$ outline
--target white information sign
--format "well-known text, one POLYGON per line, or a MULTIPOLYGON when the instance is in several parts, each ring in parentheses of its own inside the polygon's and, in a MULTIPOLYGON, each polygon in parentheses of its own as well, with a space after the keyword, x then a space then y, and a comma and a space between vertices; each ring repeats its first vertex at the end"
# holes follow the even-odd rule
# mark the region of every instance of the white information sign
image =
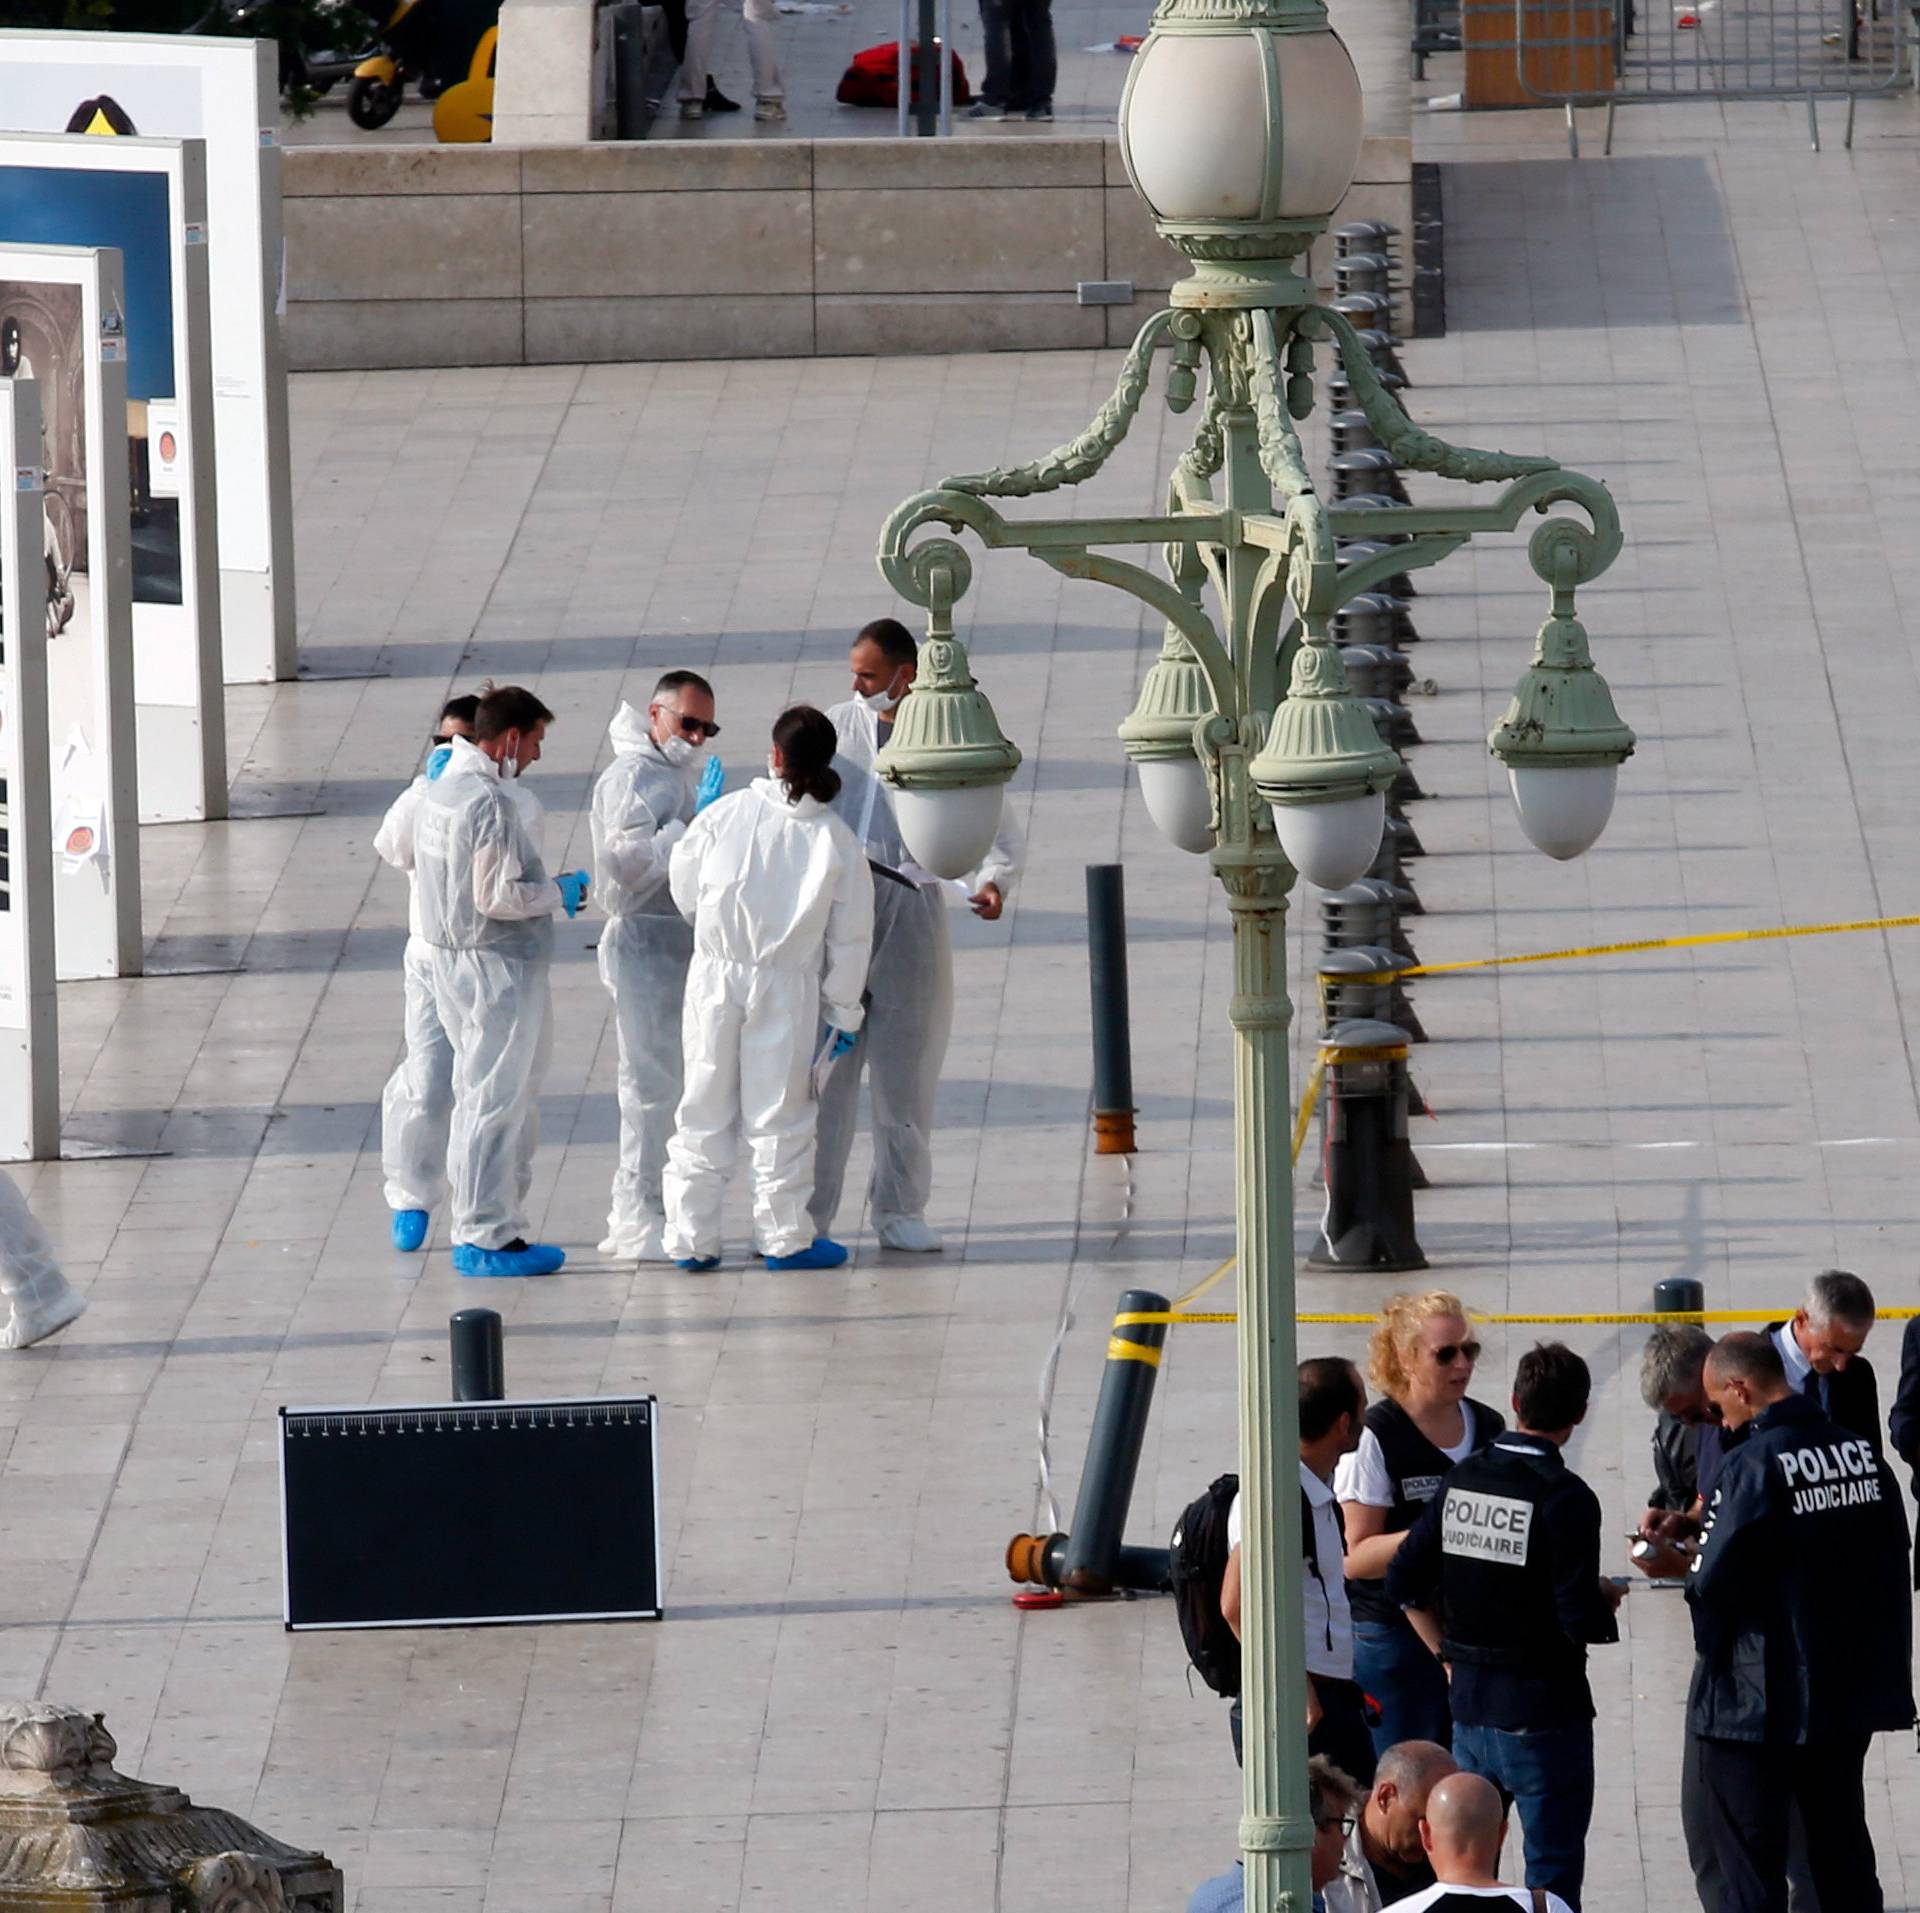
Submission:
POLYGON ((17 30, 0 32, 0 128, 20 131, 203 140, 208 162, 206 229, 210 270, 214 429, 218 448, 218 536, 225 680, 230 683, 292 678, 297 665, 286 375, 280 304, 283 256, 276 48, 270 42, 199 36, 17 30))
POLYGON ((0 472, 7 482, 0 494, 0 1158, 54 1160, 61 1152, 48 757, 45 520, 41 457, 42 424, 37 386, 28 379, 0 377, 0 472))
POLYGON ((216 475, 208 328, 207 247, 189 242, 205 215, 205 160, 201 142, 0 133, 0 245, 113 247, 122 255, 135 703, 138 708, 138 817, 148 823, 217 819, 227 815, 226 749, 215 516, 216 475), (153 430, 150 409, 157 401, 173 441, 176 497, 152 485, 153 430))
POLYGON ((125 304, 120 254, 112 250, 0 246, 0 369, 34 380, 40 397, 46 604, 45 630, 55 865, 52 891, 59 977, 70 980, 140 973, 142 952, 130 554, 133 507, 130 489, 125 304))

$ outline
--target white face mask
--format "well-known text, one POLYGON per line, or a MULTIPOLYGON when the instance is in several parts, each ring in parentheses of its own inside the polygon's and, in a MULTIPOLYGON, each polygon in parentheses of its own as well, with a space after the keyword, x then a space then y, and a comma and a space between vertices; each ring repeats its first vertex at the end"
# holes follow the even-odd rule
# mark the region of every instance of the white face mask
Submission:
POLYGON ((686 768, 707 756, 705 744, 697 744, 683 736, 673 736, 658 745, 661 755, 673 768, 686 768))
POLYGON ((879 693, 867 695, 856 694, 856 700, 877 715, 884 715, 898 704, 904 695, 904 689, 899 688, 901 672, 896 671, 894 678, 887 689, 879 693))
POLYGON ((504 779, 517 779, 520 774, 519 760, 516 755, 509 754, 502 757, 499 761, 500 776, 504 779))

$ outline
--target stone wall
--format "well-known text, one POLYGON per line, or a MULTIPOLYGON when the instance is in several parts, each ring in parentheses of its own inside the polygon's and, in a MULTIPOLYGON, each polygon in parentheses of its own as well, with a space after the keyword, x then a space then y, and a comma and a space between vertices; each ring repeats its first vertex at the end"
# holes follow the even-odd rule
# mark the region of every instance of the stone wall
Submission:
MULTIPOLYGON (((1126 342, 1183 269, 1129 189, 1113 139, 1061 137, 981 140, 673 141, 569 147, 290 147, 283 153, 290 365, 309 370, 685 358, 842 355, 1101 346, 1126 342), (1079 281, 1132 281, 1132 305, 1080 306, 1079 281)), ((1386 217, 1409 229, 1410 141, 1370 135, 1342 217, 1386 217)))

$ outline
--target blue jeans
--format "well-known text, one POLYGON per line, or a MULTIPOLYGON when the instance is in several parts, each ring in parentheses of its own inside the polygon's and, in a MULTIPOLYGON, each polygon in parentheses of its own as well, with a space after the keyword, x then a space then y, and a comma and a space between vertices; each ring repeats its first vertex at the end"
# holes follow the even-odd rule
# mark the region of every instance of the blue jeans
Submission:
POLYGON ((1591 1721, 1574 1726, 1527 1731, 1513 1731, 1455 1723, 1452 1752, 1462 1768, 1494 1782, 1516 1805, 1524 1835, 1526 1885, 1556 1893, 1578 1912, 1584 1872, 1584 1846, 1592 1814, 1595 1780, 1593 1732, 1591 1721))
POLYGON ((1453 1734, 1446 1678, 1438 1661, 1402 1617, 1389 1622, 1356 1618, 1354 1625, 1354 1678, 1379 1707, 1382 1717, 1371 1733, 1377 1755, 1403 1740, 1422 1739, 1447 1747, 1453 1734))

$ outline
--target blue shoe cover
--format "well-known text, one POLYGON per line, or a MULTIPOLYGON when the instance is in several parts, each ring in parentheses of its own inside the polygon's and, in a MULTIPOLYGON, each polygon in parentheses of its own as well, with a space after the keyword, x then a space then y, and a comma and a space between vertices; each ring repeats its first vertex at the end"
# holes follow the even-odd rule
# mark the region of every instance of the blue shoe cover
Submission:
POLYGON ((522 1250, 488 1250, 466 1243, 453 1247, 452 1257, 455 1273, 470 1277, 536 1277, 549 1275, 559 1270, 565 1262, 565 1252, 554 1245, 533 1244, 522 1250))
POLYGON ((696 1273, 710 1272, 718 1267, 721 1259, 719 1255, 692 1257, 677 1259, 675 1266, 684 1271, 696 1273))
POLYGON ((408 1253, 416 1252, 421 1248, 427 1236, 430 1219, 429 1212, 423 1209, 393 1210, 391 1217, 391 1237, 393 1245, 397 1250, 408 1253))
POLYGON ((808 1248, 792 1255, 764 1257, 769 1271, 820 1270, 838 1267, 847 1262, 849 1252, 845 1247, 825 1237, 816 1237, 808 1248))

